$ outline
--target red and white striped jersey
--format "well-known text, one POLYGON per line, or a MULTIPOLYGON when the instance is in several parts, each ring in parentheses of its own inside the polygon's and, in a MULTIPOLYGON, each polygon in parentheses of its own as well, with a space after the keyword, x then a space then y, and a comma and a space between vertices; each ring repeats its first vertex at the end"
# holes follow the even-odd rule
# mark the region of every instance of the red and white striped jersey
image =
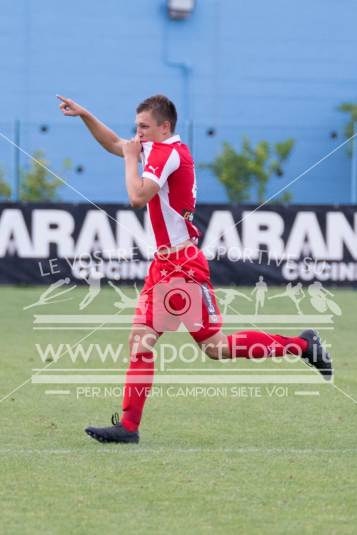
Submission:
POLYGON ((189 150, 187 146, 181 142, 179 135, 175 135, 162 142, 143 142, 141 156, 144 169, 142 176, 155 182, 160 186, 160 191, 148 202, 148 211, 157 247, 172 247, 190 239, 196 241, 200 234, 197 228, 192 224, 192 220, 195 207, 196 195, 196 185, 194 163, 189 150))

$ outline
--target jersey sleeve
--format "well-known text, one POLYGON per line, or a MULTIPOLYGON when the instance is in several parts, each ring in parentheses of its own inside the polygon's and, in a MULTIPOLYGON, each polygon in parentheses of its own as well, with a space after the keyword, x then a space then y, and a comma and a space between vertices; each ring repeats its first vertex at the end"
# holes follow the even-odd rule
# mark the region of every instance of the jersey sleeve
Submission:
POLYGON ((155 144, 148 144, 148 146, 144 147, 144 170, 142 176, 152 180, 162 188, 170 175, 177 170, 180 164, 180 158, 176 149, 169 146, 161 147, 155 147, 155 144))

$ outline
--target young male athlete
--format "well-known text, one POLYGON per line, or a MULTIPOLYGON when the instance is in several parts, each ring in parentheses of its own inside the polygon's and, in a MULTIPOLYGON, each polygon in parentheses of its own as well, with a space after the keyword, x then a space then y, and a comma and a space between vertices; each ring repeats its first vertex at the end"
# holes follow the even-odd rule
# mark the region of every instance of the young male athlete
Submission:
POLYGON ((240 331, 227 336, 221 331, 222 321, 210 280, 208 263, 203 253, 197 246, 199 232, 192 222, 195 208, 196 190, 194 165, 189 149, 175 132, 177 116, 174 104, 165 96, 157 95, 143 101, 136 109, 136 137, 130 140, 121 138, 84 108, 68 98, 57 96, 61 101, 60 108, 65 116, 79 116, 99 143, 108 151, 125 159, 125 181, 130 202, 133 208, 141 208, 147 205, 157 249, 138 302, 129 339, 130 361, 125 384, 121 419, 112 417, 112 426, 102 428, 88 427, 85 432, 100 442, 136 443, 140 440, 138 431, 145 402, 153 382, 154 368, 153 348, 161 333, 175 328, 181 319, 196 342, 210 358, 258 358, 270 356, 283 356, 289 353, 301 356, 306 363, 316 368, 327 380, 331 379, 333 371, 330 356, 323 348, 317 332, 311 329, 303 331, 297 338, 254 331, 240 331), (141 158, 143 171, 139 174, 138 163, 141 158))

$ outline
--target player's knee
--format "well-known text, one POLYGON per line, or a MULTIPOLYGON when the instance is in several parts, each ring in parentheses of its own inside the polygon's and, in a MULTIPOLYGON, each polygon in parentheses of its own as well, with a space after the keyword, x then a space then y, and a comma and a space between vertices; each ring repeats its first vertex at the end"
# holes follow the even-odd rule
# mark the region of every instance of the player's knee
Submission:
POLYGON ((214 360, 219 360, 220 357, 219 350, 217 346, 213 344, 201 344, 201 348, 208 357, 214 360))
POLYGON ((139 350, 139 346, 142 346, 143 339, 144 337, 142 332, 140 333, 137 329, 133 329, 130 334, 129 337, 129 345, 130 353, 137 353, 139 350))
POLYGON ((130 352, 132 353, 133 346, 136 340, 137 334, 135 331, 136 330, 132 330, 129 336, 129 338, 128 340, 130 352))
POLYGON ((200 344, 200 346, 202 351, 210 358, 214 360, 218 360, 230 358, 230 352, 227 343, 217 342, 219 343, 209 342, 206 343, 204 342, 200 344))
POLYGON ((141 352, 147 352, 151 351, 155 344, 157 337, 154 333, 146 332, 141 329, 133 328, 129 336, 129 348, 131 354, 141 352))

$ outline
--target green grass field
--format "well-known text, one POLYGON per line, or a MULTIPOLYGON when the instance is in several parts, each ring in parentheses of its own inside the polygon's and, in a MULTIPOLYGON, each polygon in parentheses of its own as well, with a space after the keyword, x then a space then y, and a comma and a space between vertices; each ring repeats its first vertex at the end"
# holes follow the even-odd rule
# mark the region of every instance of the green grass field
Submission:
MULTIPOLYGON (((103 446, 87 437, 82 430, 88 424, 109 424, 111 413, 120 409, 121 397, 109 396, 91 397, 77 396, 77 385, 44 385, 31 383, 32 369, 46 365, 52 368, 119 368, 121 363, 101 362, 97 355, 87 363, 73 363, 67 353, 57 362, 41 362, 35 344, 74 343, 89 333, 78 331, 33 331, 33 314, 68 312, 85 294, 85 289, 75 290, 72 301, 22 311, 23 307, 35 301, 44 289, 2 287, 0 291, 3 314, 1 320, 1 399, 23 384, 1 403, 1 534, 48 534, 128 533, 303 534, 355 534, 357 530, 357 505, 356 492, 357 470, 357 405, 340 390, 357 400, 356 325, 356 293, 352 291, 336 291, 336 300, 343 312, 326 336, 333 348, 335 371, 335 385, 287 385, 287 396, 269 395, 265 385, 261 385, 260 397, 233 397, 227 385, 228 395, 168 395, 169 385, 162 385, 162 392, 148 400, 143 419, 140 445, 103 446), (45 394, 47 390, 68 388, 71 393, 66 395, 45 394), (296 396, 295 390, 316 390, 320 395, 296 396)), ((113 291, 108 288, 84 311, 92 314, 113 313, 113 291)), ((123 331, 99 330, 82 343, 126 343, 126 335, 123 331)), ((282 300, 269 301, 268 312, 288 314, 295 312, 292 305, 282 300)), ((257 364, 243 360, 225 363, 225 369, 254 368, 257 364)), ((163 337, 162 342, 184 343, 189 341, 189 335, 176 333, 163 337)), ((206 359, 200 365, 221 372, 222 364, 206 359)), ((289 363, 274 364, 267 361, 265 368, 289 368, 289 363)), ((304 363, 298 363, 294 367, 306 371, 304 363)), ((190 367, 175 362, 174 367, 190 367)))

